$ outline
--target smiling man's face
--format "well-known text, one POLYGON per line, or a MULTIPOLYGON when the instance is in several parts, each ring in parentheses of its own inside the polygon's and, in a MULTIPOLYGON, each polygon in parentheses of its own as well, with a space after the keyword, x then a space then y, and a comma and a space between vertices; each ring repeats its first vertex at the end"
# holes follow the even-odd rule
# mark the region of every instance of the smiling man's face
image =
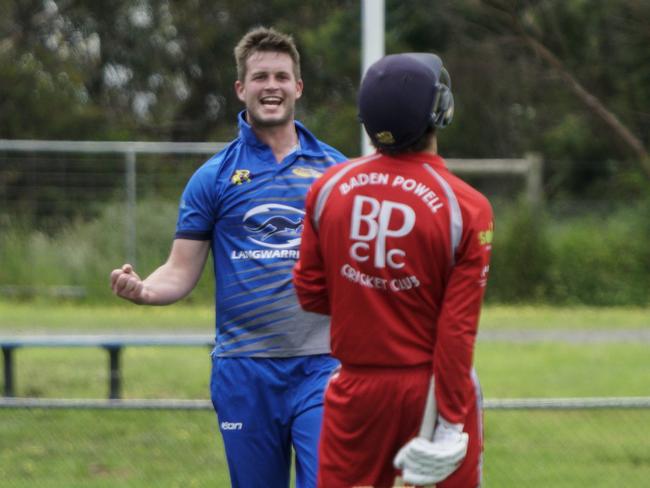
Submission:
POLYGON ((293 62, 288 54, 277 52, 258 51, 252 54, 246 61, 246 72, 245 79, 235 81, 235 87, 238 98, 245 103, 247 114, 247 120, 254 128, 266 128, 282 126, 293 122, 296 100, 302 95, 303 81, 295 78, 293 62))

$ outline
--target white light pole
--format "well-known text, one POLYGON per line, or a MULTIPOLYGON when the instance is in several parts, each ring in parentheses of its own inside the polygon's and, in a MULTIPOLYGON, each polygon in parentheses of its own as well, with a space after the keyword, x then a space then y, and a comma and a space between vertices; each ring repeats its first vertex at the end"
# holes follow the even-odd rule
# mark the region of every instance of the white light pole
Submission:
MULTIPOLYGON (((385 55, 385 4, 384 0, 362 0, 362 67, 361 76, 362 78, 369 66, 385 55)), ((361 145, 362 155, 370 154, 373 150, 367 135, 362 127, 362 132, 361 145)))

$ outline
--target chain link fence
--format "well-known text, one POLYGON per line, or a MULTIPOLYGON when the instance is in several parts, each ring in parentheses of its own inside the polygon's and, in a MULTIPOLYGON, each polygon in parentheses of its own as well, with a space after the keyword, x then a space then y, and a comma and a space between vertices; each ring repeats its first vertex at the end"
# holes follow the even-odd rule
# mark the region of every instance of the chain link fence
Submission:
POLYGON ((171 244, 180 196, 185 184, 194 171, 213 154, 224 147, 223 143, 108 142, 78 141, 22 141, 0 140, 0 259, 8 264, 0 269, 0 297, 28 299, 41 297, 71 299, 106 299, 105 280, 107 266, 119 266, 126 261, 149 272, 166 258, 171 244), (31 262, 31 267, 22 266, 23 262, 31 262))
MULTIPOLYGON (((188 178, 203 161, 227 145, 221 142, 207 143, 12 140, 0 140, 0 215, 5 221, 12 217, 29 218, 29 224, 50 232, 56 230, 62 223, 79 218, 95 218, 108 202, 123 204, 123 223, 126 251, 134 259, 137 237, 137 223, 136 210, 138 199, 172 199, 175 203, 188 178)), ((448 160, 450 167, 468 177, 483 178, 501 175, 497 187, 503 187, 505 175, 520 181, 515 184, 519 192, 523 190, 530 202, 539 203, 542 199, 542 161, 534 154, 518 159, 448 160)))
MULTIPOLYGON (((0 269, 0 297, 32 298, 37 297, 98 300, 107 298, 104 282, 106 263, 115 267, 127 261, 140 270, 151 271, 166 259, 174 231, 179 199, 187 180, 202 163, 225 146, 223 142, 203 143, 75 141, 0 140, 0 259, 9 263, 0 269), (31 267, 22 266, 20 262, 31 262, 31 267)), ((531 203, 538 204, 542 199, 541 160, 531 155, 520 159, 448 160, 451 168, 469 178, 489 195, 495 192, 510 196, 524 194, 531 203)), ((196 296, 210 299, 211 294, 202 283, 196 296)))
MULTIPOLYGON (((0 404, 0 477, 3 487, 84 487, 91 486, 158 487, 229 486, 227 468, 216 420, 209 400, 155 400, 137 401, 5 399, 0 404)), ((650 477, 650 398, 571 399, 486 400, 485 423, 484 487, 643 487, 650 477)))
POLYGON ((96 218, 105 212, 107 205, 117 205, 121 214, 124 251, 128 259, 135 262, 138 235, 137 200, 177 202, 186 181, 204 160, 224 147, 224 143, 113 142, 95 141, 76 141, 0 140, 0 224, 16 221, 52 235, 63 226, 80 219, 85 220, 96 218))
POLYGON ((571 408, 549 408, 541 405, 533 410, 520 408, 503 410, 487 410, 485 417, 485 437, 484 478, 486 487, 646 487, 650 474, 650 410, 647 405, 638 409, 624 409, 613 405, 605 408, 590 406, 579 407, 578 399, 571 408))

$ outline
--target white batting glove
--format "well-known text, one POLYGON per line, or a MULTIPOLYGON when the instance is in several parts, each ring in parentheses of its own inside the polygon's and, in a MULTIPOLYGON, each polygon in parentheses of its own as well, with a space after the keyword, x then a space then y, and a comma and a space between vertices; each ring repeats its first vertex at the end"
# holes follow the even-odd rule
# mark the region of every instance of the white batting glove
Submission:
POLYGON ((433 442, 417 436, 402 447, 394 459, 394 466, 402 471, 402 477, 405 482, 416 485, 426 485, 436 483, 445 479, 458 468, 466 454, 468 445, 468 434, 462 432, 463 424, 452 424, 439 417, 439 421, 434 432, 433 442))

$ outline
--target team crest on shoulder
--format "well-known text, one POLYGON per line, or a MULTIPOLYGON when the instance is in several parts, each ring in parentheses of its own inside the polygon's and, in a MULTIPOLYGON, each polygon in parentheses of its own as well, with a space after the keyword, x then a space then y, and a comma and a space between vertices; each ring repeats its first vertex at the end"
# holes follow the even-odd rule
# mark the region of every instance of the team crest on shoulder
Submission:
POLYGON ((250 182, 252 177, 250 171, 245 169, 240 170, 236 170, 231 177, 231 183, 236 185, 240 185, 243 183, 250 182))
POLYGON ((322 173, 313 168, 303 167, 297 167, 292 170, 293 174, 299 177, 306 178, 318 178, 322 176, 322 173))

